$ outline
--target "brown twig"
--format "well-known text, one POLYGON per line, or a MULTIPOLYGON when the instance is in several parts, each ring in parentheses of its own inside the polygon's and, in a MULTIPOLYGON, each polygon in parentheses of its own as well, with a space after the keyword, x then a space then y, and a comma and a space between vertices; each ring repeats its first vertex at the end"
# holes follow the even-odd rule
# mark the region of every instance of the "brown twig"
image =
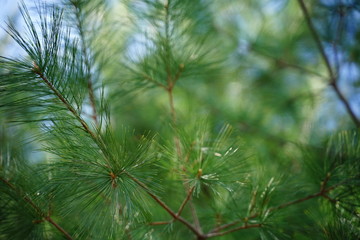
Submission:
POLYGON ((167 79, 167 83, 166 90, 168 91, 170 108, 173 124, 176 125, 176 113, 174 105, 173 94, 173 90, 176 83, 180 77, 184 69, 184 64, 180 64, 179 67, 178 71, 175 76, 176 77, 172 77, 171 73, 168 73, 167 79))
POLYGON ((197 236, 199 237, 203 237, 203 234, 190 223, 185 219, 180 216, 176 213, 169 207, 160 199, 150 191, 150 189, 143 183, 136 178, 131 175, 127 173, 124 173, 142 188, 146 191, 148 195, 152 198, 167 212, 175 219, 182 223, 189 229, 197 236))
MULTIPOLYGON (((95 142, 100 148, 106 156, 105 148, 106 146, 102 139, 97 137, 94 132, 90 129, 86 122, 85 122, 71 105, 44 75, 41 70, 35 62, 34 65, 33 72, 38 75, 58 98, 75 117, 79 121, 86 132, 89 133, 92 138, 95 142)), ((123 170, 123 174, 125 174, 138 185, 145 190, 148 195, 152 198, 165 210, 175 219, 182 223, 199 237, 201 238, 203 235, 201 232, 186 220, 180 216, 179 216, 172 210, 162 201, 155 195, 154 195, 146 185, 130 174, 123 170)), ((108 167, 110 167, 110 163, 109 165, 108 167)))
MULTIPOLYGON (((173 126, 176 127, 177 123, 176 115, 176 111, 174 106, 173 93, 173 89, 177 80, 179 79, 184 68, 184 64, 180 64, 179 67, 178 71, 175 76, 173 78, 170 72, 168 72, 167 81, 167 90, 169 98, 169 102, 171 115, 173 123, 173 126)), ((194 222, 196 228, 199 233, 201 233, 202 232, 200 222, 197 215, 195 207, 193 203, 190 198, 188 199, 189 203, 191 212, 194 222)), ((182 153, 180 144, 180 140, 177 134, 175 134, 174 139, 177 154, 179 159, 183 158, 182 157, 182 153)), ((186 187, 185 185, 185 189, 188 189, 187 185, 186 187)))
POLYGON ((210 231, 209 233, 214 233, 219 232, 224 229, 231 227, 238 224, 242 222, 243 221, 238 220, 236 221, 234 221, 230 223, 219 226, 210 231))
POLYGON ((326 54, 323 46, 319 36, 312 22, 310 15, 306 6, 303 0, 298 0, 299 4, 304 15, 304 16, 313 38, 316 43, 325 64, 330 77, 330 84, 341 101, 344 105, 347 111, 355 125, 359 128, 360 126, 360 121, 356 116, 349 103, 345 97, 341 92, 339 88, 337 83, 337 79, 334 73, 329 60, 326 54))
POLYGON ((72 106, 63 96, 54 86, 41 71, 35 62, 34 65, 33 72, 39 76, 50 89, 56 96, 65 106, 76 118, 80 123, 83 127, 86 132, 90 134, 92 138, 97 140, 98 139, 96 135, 92 132, 87 124, 80 116, 77 112, 72 106))
MULTIPOLYGON (((11 183, 5 179, 4 178, 0 178, 1 181, 14 191, 20 196, 21 196, 23 200, 29 204, 37 213, 38 214, 45 220, 51 224, 57 229, 69 240, 73 240, 73 239, 69 233, 65 230, 58 224, 49 216, 45 216, 45 215, 41 209, 25 194, 24 194, 19 190, 11 183)), ((41 223, 42 221, 43 220, 38 220, 33 222, 35 224, 41 223)))
MULTIPOLYGON (((188 192, 187 196, 186 197, 180 206, 178 211, 177 214, 179 216, 180 216, 187 203, 190 199, 195 187, 192 187, 188 192)), ((152 222, 148 224, 150 225, 164 225, 172 223, 177 219, 173 218, 172 220, 168 221, 164 221, 152 222)))
POLYGON ((176 125, 176 113, 174 105, 173 92, 173 87, 171 87, 169 86, 167 91, 168 91, 169 100, 170 110, 171 115, 172 119, 174 125, 176 125))
MULTIPOLYGON (((99 147, 106 156, 106 145, 103 141, 101 137, 97 136, 90 128, 87 123, 83 120, 76 110, 73 107, 63 96, 47 78, 42 72, 41 70, 35 62, 34 65, 33 72, 41 78, 48 87, 55 95, 65 106, 73 115, 79 122, 82 126, 84 131, 89 134, 94 141, 99 147)), ((110 165, 109 161, 106 157, 105 159, 108 163, 109 167, 110 165)))
POLYGON ((151 222, 147 224, 153 226, 160 225, 166 225, 171 223, 174 221, 170 220, 172 221, 163 221, 151 222))
POLYGON ((292 201, 282 204, 276 207, 270 208, 266 211, 268 212, 271 212, 288 207, 289 206, 296 204, 312 199, 323 195, 323 193, 321 190, 320 192, 313 194, 311 194, 305 197, 292 201))
POLYGON ((49 216, 45 217, 45 220, 49 222, 51 224, 61 232, 63 233, 68 240, 72 240, 73 238, 59 225, 49 216))
POLYGON ((237 231, 247 229, 254 228, 258 228, 262 226, 261 224, 255 224, 249 225, 245 224, 245 225, 231 229, 227 231, 221 232, 214 232, 206 234, 205 235, 206 238, 217 237, 217 236, 221 236, 237 231))
POLYGON ((192 200, 191 202, 190 200, 189 205, 190 209, 194 222, 194 224, 197 230, 201 233, 202 233, 202 229, 201 226, 196 210, 195 206, 192 200))
POLYGON ((193 192, 195 188, 194 185, 188 192, 187 196, 186 197, 182 203, 177 213, 178 216, 180 216, 185 206, 189 201, 191 198, 193 192))

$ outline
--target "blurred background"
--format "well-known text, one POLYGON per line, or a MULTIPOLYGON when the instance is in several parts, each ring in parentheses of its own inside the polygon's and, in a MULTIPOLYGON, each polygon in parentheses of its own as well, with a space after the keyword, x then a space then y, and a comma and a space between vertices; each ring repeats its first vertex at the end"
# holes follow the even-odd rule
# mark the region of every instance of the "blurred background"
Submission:
MULTIPOLYGON (((207 2, 199 1, 198 6, 202 11, 189 11, 188 18, 196 23, 191 30, 191 37, 183 42, 174 40, 175 45, 191 54, 196 59, 191 66, 185 65, 185 71, 175 89, 174 96, 179 122, 184 123, 195 121, 199 118, 206 118, 214 124, 214 131, 227 122, 234 126, 252 147, 256 146, 268 158, 278 157, 276 149, 290 147, 292 142, 312 143, 317 144, 331 134, 341 129, 352 128, 353 124, 342 103, 329 85, 330 80, 324 63, 305 23, 304 17, 296 1, 282 0, 235 1, 230 0, 207 2), (206 56, 201 58, 195 55, 206 52, 206 56), (202 50, 192 50, 198 47, 200 42, 202 50)), ((153 24, 145 21, 140 14, 150 14, 151 10, 141 1, 133 0, 120 1, 112 0, 88 9, 91 13, 84 19, 85 33, 89 51, 99 58, 106 59, 106 64, 98 64, 99 68, 95 69, 99 81, 94 82, 95 88, 103 89, 95 92, 99 97, 104 90, 105 98, 109 100, 109 107, 114 125, 132 128, 140 135, 148 131, 161 132, 168 127, 170 117, 167 94, 162 89, 134 84, 137 77, 128 69, 143 68, 154 63, 147 61, 155 52, 151 50, 153 24)), ((360 31, 360 4, 354 0, 329 0, 325 1, 312 1, 309 5, 314 25, 319 33, 327 55, 337 74, 340 88, 355 113, 360 117, 360 74, 359 70, 360 58, 360 47, 359 43, 360 31)), ((24 24, 17 7, 20 1, 2 0, 0 12, 1 34, 0 54, 4 56, 20 56, 24 53, 6 34, 6 22, 11 21, 24 31, 24 24)), ((24 1, 36 20, 36 6, 43 4, 66 4, 67 1, 24 1)), ((179 27, 185 26, 187 22, 179 22, 179 27)), ((2 120, 10 116, 0 116, 2 120)), ((71 27, 71 17, 68 22, 71 27)))

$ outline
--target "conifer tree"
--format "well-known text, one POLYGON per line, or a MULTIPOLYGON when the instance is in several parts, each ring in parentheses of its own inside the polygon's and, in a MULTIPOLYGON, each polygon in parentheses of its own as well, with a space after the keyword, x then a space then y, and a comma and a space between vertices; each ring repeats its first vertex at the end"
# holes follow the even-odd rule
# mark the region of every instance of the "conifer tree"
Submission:
POLYGON ((16 57, 0 56, 0 239, 215 239, 360 239, 360 217, 359 69, 360 4, 356 0, 318 1, 291 0, 271 1, 138 0, 109 1, 62 0, 54 3, 38 2, 33 6, 22 3, 19 8, 24 24, 23 29, 10 20, 3 28, 21 50, 16 57))

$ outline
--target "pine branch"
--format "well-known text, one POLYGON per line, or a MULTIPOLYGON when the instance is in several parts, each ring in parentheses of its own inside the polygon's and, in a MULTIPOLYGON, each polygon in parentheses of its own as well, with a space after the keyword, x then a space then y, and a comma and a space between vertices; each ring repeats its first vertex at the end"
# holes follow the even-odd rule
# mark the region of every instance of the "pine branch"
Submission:
MULTIPOLYGON (((170 111, 173 124, 174 127, 176 127, 177 123, 176 112, 174 104, 173 90, 175 86, 176 81, 180 78, 181 74, 182 73, 184 69, 184 65, 180 63, 178 71, 175 76, 173 80, 173 78, 170 72, 167 73, 167 84, 166 89, 168 94, 169 100, 170 111)), ((180 144, 180 140, 176 133, 174 138, 176 149, 179 159, 183 158, 182 157, 181 149, 180 144)))
MULTIPOLYGON (((243 230, 250 229, 249 234, 255 234, 267 225, 280 211, 305 209, 314 201, 328 201, 347 210, 355 210, 351 204, 357 204, 355 178, 357 165, 343 164, 349 158, 358 158, 358 149, 350 154, 347 150, 348 144, 341 142, 327 148, 335 151, 324 165, 336 174, 333 182, 329 184, 330 175, 326 176, 318 188, 302 196, 297 194, 283 201, 275 201, 269 206, 271 190, 276 189, 269 183, 260 200, 254 195, 245 218, 239 218, 234 211, 228 213, 226 219, 234 219, 227 222, 219 215, 214 216, 211 210, 214 206, 217 212, 222 212, 229 204, 242 205, 243 196, 240 191, 254 180, 248 173, 260 163, 250 155, 258 148, 241 148, 241 141, 251 140, 251 135, 232 134, 228 127, 223 128, 215 139, 212 134, 225 119, 236 117, 236 112, 229 108, 239 91, 247 96, 248 89, 233 84, 234 77, 242 78, 242 72, 233 71, 239 61, 234 54, 238 49, 238 38, 233 42, 224 41, 219 53, 210 54, 213 48, 200 35, 212 38, 213 25, 222 25, 236 36, 243 27, 229 21, 217 4, 209 7, 201 1, 162 0, 146 1, 131 1, 124 3, 142 15, 139 19, 129 18, 149 33, 144 36, 132 29, 125 29, 126 34, 117 37, 128 44, 123 56, 123 62, 129 62, 127 78, 137 81, 129 84, 135 90, 147 86, 164 89, 168 103, 168 119, 172 130, 170 136, 167 128, 156 128, 161 139, 156 144, 168 143, 168 146, 155 146, 151 140, 140 141, 137 134, 126 135, 118 129, 117 112, 104 124, 100 123, 107 103, 97 105, 97 77, 104 63, 99 62, 98 51, 93 49, 93 39, 87 38, 87 29, 92 29, 88 17, 100 17, 91 10, 96 8, 81 0, 66 0, 53 11, 46 7, 44 14, 40 13, 40 24, 33 22, 26 9, 22 11, 29 31, 24 34, 10 28, 10 34, 29 55, 18 60, 4 59, 4 70, 0 77, 1 106, 15 118, 29 122, 42 121, 44 128, 34 132, 42 142, 33 144, 46 153, 54 154, 62 160, 44 163, 42 170, 50 174, 51 181, 41 182, 41 189, 51 192, 51 199, 59 203, 56 208, 59 214, 52 217, 50 202, 44 200, 47 207, 36 196, 26 194, 32 192, 23 186, 5 178, 0 180, 13 198, 9 207, 9 221, 0 230, 9 235, 21 227, 20 221, 35 218, 34 224, 41 223, 55 226, 51 230, 67 239, 73 239, 55 220, 63 216, 71 217, 83 213, 82 217, 73 219, 81 238, 139 238, 134 225, 148 222, 137 217, 145 218, 159 211, 169 215, 166 221, 147 223, 152 226, 171 224, 178 221, 174 226, 174 235, 185 233, 199 240, 217 237, 224 238, 241 235, 243 230), (191 83, 183 89, 174 89, 180 78, 195 79, 202 76, 196 84, 204 85, 217 69, 221 81, 210 83, 206 112, 213 110, 214 101, 223 106, 215 109, 219 114, 209 121, 212 127, 207 130, 203 121, 196 124, 181 121, 176 103, 178 90, 190 95, 191 83), (157 182, 160 177, 165 188, 171 187, 170 182, 179 179, 183 187, 180 199, 162 198, 153 190, 162 185, 157 182), (63 7, 71 7, 79 42, 73 40, 72 31, 62 25, 63 7), (200 224, 199 216, 207 217, 216 222, 210 231, 200 224), (163 172, 155 176, 153 161, 159 162, 159 168, 175 172, 176 176, 163 172), (220 69, 213 68, 214 59, 227 58, 220 69), (219 19, 213 19, 214 8, 221 13, 219 19), (11 182, 15 183, 19 197, 11 188, 11 182), (89 113, 83 109, 85 103, 91 108, 89 113), (195 205, 195 192, 198 196, 200 205, 195 205), (16 211, 18 207, 25 207, 26 212, 16 211), (180 206, 170 207, 175 200, 180 206), (149 209, 148 200, 155 208, 149 209), (134 41, 143 37, 145 42, 134 41)), ((303 0, 298 0, 302 7, 313 38, 326 65, 325 75, 337 95, 357 125, 359 121, 337 82, 338 63, 332 66, 325 48, 325 42, 321 40, 312 23, 303 0)), ((262 108, 261 102, 255 101, 252 105, 257 110, 249 115, 243 114, 245 118, 258 114, 272 127, 285 122, 284 129, 295 121, 307 121, 307 106, 298 105, 283 117, 281 113, 275 113, 262 108)), ((294 74, 298 71, 322 77, 319 73, 280 58, 270 52, 265 51, 278 67, 288 67, 294 74)), ((262 151, 258 157, 266 159, 273 154, 283 157, 293 151, 294 155, 292 161, 305 154, 291 147, 285 153, 274 149, 262 151)), ((151 226, 145 237, 166 238, 166 233, 152 232, 158 228, 151 226)), ((266 140, 275 141, 281 146, 289 141, 265 133, 266 140)), ((249 101, 255 100, 268 101, 257 91, 258 96, 249 91, 249 101)), ((286 76, 279 76, 286 90, 292 91, 295 85, 284 81, 286 76)), ((133 131, 143 131, 147 125, 141 125, 142 119, 138 119, 129 125, 142 127, 133 131)), ((5 172, 17 174, 18 169, 6 166, 10 159, 3 164, 5 172)), ((157 112, 159 105, 145 102, 151 112, 157 112)), ((243 74, 250 77, 248 81, 258 77, 258 71, 243 74)), ((121 96, 125 89, 106 88, 121 96)), ((265 173, 273 177, 279 169, 275 167, 265 173)), ((137 108, 126 101, 125 106, 139 114, 137 108)), ((321 171, 318 165, 310 165, 310 170, 321 171)), ((351 138, 352 144, 357 143, 357 133, 351 138)), ((6 205, 9 199, 5 198, 0 205, 6 205)), ((238 106, 247 108, 246 103, 241 102, 238 106)), ((114 70, 107 67, 106 75, 114 70)), ((246 131, 254 132, 245 125, 246 131)), ((316 154, 308 160, 315 160, 316 154)), ((349 144, 352 151, 354 146, 349 144)))
MULTIPOLYGON (((72 106, 51 83, 44 75, 36 64, 34 64, 34 70, 33 68, 34 73, 38 75, 53 92, 61 101, 66 107, 76 118, 80 122, 84 129, 100 147, 104 154, 105 144, 100 137, 99 139, 95 133, 91 131, 91 130, 84 120, 80 116, 72 106)), ((125 170, 121 173, 125 174, 137 184, 145 190, 148 195, 152 198, 175 219, 181 222, 186 226, 198 236, 203 235, 199 231, 183 218, 179 216, 174 212, 163 202, 155 195, 154 195, 146 185, 130 174, 125 170)), ((108 166, 110 168, 110 162, 108 166)), ((108 161, 107 158, 104 159, 108 161)))
POLYGON ((84 131, 90 135, 93 140, 98 146, 104 154, 105 158, 106 162, 107 160, 108 166, 106 167, 110 168, 110 163, 107 157, 106 149, 106 145, 103 141, 101 137, 101 136, 96 135, 90 128, 87 123, 86 123, 72 106, 65 98, 55 87, 47 78, 35 62, 34 65, 33 72, 41 78, 47 86, 54 94, 65 106, 72 114, 78 121, 82 126, 84 131))
MULTIPOLYGON (((174 104, 173 90, 176 82, 180 77, 184 69, 184 64, 180 64, 179 67, 178 71, 174 77, 171 75, 170 68, 170 63, 168 62, 166 63, 167 67, 167 93, 168 91, 170 110, 174 128, 175 127, 177 126, 176 112, 174 104)), ((193 203, 189 197, 190 204, 189 202, 192 216, 194 220, 195 226, 198 232, 200 233, 202 232, 201 227, 196 211, 195 207, 193 203)), ((177 154, 179 159, 182 159, 182 153, 181 149, 179 136, 175 132, 174 139, 177 154)), ((168 23, 169 19, 168 14, 168 7, 169 9, 168 2, 166 6, 165 4, 166 14, 166 21, 165 25, 166 27, 166 31, 167 33, 168 31, 168 23)), ((185 186, 186 184, 183 186, 185 187, 185 191, 189 191, 188 187, 185 186)), ((169 39, 168 32, 166 35, 167 42, 169 39)), ((168 55, 169 59, 167 60, 170 60, 170 55, 168 55)))
POLYGON ((66 239, 71 240, 73 240, 72 236, 57 223, 49 216, 46 216, 46 214, 44 214, 40 207, 35 204, 27 195, 22 193, 11 183, 5 179, 1 177, 0 176, 0 180, 11 189, 16 192, 19 196, 33 208, 37 213, 39 215, 48 222, 52 225, 66 237, 66 239))
POLYGON ((305 17, 306 21, 311 33, 313 38, 316 43, 317 47, 319 50, 328 72, 330 77, 330 84, 337 95, 338 97, 344 105, 348 113, 357 127, 360 128, 360 121, 356 116, 350 105, 350 104, 343 94, 342 94, 340 90, 337 82, 337 78, 334 73, 330 63, 329 59, 326 54, 320 38, 314 26, 307 8, 303 0, 298 0, 298 2, 305 17))
MULTIPOLYGON (((327 193, 342 185, 342 183, 336 184, 332 186, 326 188, 327 183, 330 179, 330 174, 328 174, 322 183, 319 192, 312 194, 309 195, 305 197, 295 200, 282 204, 276 207, 269 208, 266 212, 267 213, 273 212, 287 207, 290 206, 294 205, 319 197, 323 197, 328 200, 332 202, 336 201, 328 196, 327 193)), ((247 226, 261 227, 261 224, 249 225, 247 225, 247 222, 251 219, 253 219, 261 215, 261 213, 256 213, 252 215, 245 218, 241 220, 237 220, 232 222, 215 228, 208 233, 212 236, 211 234, 216 234, 223 230, 244 222, 246 224, 243 226, 234 228, 230 230, 220 233, 231 233, 231 232, 243 229, 247 229, 246 225, 247 226)), ((214 236, 218 236, 220 235, 216 235, 214 236)))
POLYGON ((98 138, 95 133, 92 132, 87 124, 81 117, 77 112, 72 106, 64 97, 55 87, 47 78, 42 72, 36 63, 34 63, 34 65, 33 72, 39 76, 49 88, 56 96, 65 106, 74 116, 80 123, 83 127, 86 132, 92 137, 92 139, 96 140, 96 142, 98 142, 98 138))
MULTIPOLYGON (((191 196, 195 188, 194 185, 188 192, 187 196, 186 197, 183 201, 179 208, 178 212, 176 213, 179 217, 180 216, 187 203, 188 203, 191 198, 191 196)), ((172 223, 176 220, 173 218, 172 220, 168 221, 154 222, 148 224, 150 225, 163 225, 172 223)))

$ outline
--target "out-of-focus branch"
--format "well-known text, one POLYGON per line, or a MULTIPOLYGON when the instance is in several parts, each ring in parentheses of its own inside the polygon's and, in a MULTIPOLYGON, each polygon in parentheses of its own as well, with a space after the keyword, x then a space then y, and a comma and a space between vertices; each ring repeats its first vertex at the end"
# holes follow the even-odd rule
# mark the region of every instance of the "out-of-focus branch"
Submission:
POLYGON ((350 104, 340 90, 337 82, 337 78, 332 69, 329 59, 326 54, 320 38, 314 26, 307 8, 303 0, 298 0, 300 6, 302 11, 313 38, 319 50, 328 71, 330 79, 330 84, 337 95, 338 97, 344 105, 348 113, 352 119, 355 125, 359 128, 360 126, 360 121, 356 116, 350 105, 350 104))

